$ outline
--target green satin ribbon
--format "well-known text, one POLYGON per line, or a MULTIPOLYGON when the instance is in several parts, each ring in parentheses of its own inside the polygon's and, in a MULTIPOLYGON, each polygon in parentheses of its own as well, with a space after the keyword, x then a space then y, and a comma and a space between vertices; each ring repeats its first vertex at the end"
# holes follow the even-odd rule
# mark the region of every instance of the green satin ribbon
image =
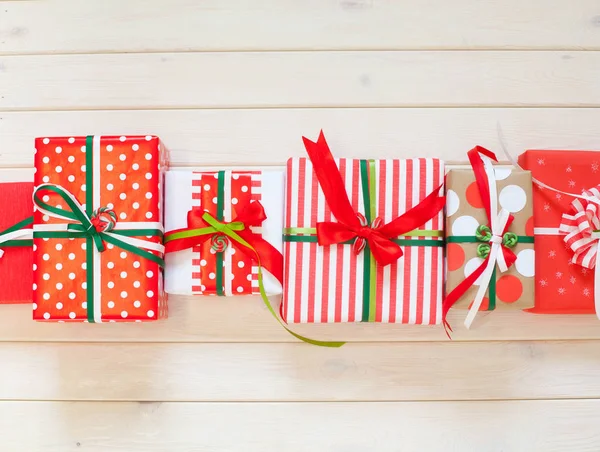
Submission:
MULTIPOLYGON (((472 236, 446 236, 446 243, 479 243, 481 244, 478 246, 485 245, 480 243, 485 235, 476 231, 476 235, 472 236)), ((489 301, 487 310, 490 311, 494 310, 496 306, 496 268, 494 268, 488 289, 489 301)), ((529 244, 534 243, 534 236, 519 236, 513 233, 506 233, 509 234, 514 235, 514 237, 503 238, 503 242, 506 240, 514 241, 516 237, 515 243, 527 243, 529 244)), ((478 256, 484 258, 480 253, 478 248, 478 256)), ((490 236, 488 240, 491 239, 491 231, 490 236)))
MULTIPOLYGON (((372 322, 376 320, 376 303, 377 285, 376 278, 377 264, 371 253, 367 244, 361 254, 364 260, 363 271, 363 300, 361 318, 361 322, 372 322)), ((360 183, 364 203, 365 219, 370 225, 376 217, 377 196, 376 189, 376 160, 360 160, 360 183)), ((420 238, 438 237, 442 238, 444 234, 442 230, 413 230, 402 235, 402 237, 415 237, 413 238, 397 238, 391 240, 402 246, 444 247, 444 240, 425 240, 420 238)), ((318 243, 316 228, 293 227, 284 229, 283 242, 318 243)), ((353 239, 341 244, 353 244, 357 239, 353 239)))
MULTIPOLYGON (((31 216, 0 232, 0 238, 4 235, 8 234, 13 232, 33 225, 33 216, 31 216)), ((15 240, 10 240, 0 243, 0 248, 11 247, 29 247, 33 246, 33 239, 13 239, 15 240)))
POLYGON ((262 299, 267 308, 272 315, 288 333, 300 340, 314 345, 337 348, 345 344, 344 342, 337 342, 319 341, 307 338, 298 334, 287 328, 277 314, 272 306, 264 288, 262 268, 260 257, 255 248, 239 235, 236 231, 240 231, 246 229, 242 222, 223 223, 206 211, 201 218, 210 226, 202 228, 174 233, 169 234, 165 239, 165 243, 178 239, 211 235, 219 233, 224 235, 233 241, 247 248, 253 252, 257 262, 259 291, 262 299))

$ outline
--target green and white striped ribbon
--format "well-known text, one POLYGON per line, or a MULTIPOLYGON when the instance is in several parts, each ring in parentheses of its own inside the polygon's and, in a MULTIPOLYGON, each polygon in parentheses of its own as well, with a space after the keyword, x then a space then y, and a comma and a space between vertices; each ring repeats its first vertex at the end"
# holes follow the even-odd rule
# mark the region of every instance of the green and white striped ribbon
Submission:
MULTIPOLYGON (((0 232, 0 247, 24 247, 33 245, 33 229, 30 227, 33 223, 33 217, 29 217, 0 232)), ((0 248, 0 258, 4 255, 4 251, 0 248)))

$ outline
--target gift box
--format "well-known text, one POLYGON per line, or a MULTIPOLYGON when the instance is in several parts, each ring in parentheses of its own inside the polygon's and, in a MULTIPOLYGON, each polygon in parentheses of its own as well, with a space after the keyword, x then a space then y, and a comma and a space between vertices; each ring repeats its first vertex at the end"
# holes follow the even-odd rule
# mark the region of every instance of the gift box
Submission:
MULTIPOLYGON (((503 272, 494 267, 482 301, 479 310, 496 310, 525 309, 534 306, 534 255, 532 181, 530 172, 508 167, 500 167, 492 165, 492 160, 484 155, 486 176, 479 175, 488 182, 481 181, 487 189, 488 184, 493 184, 493 188, 485 190, 482 197, 474 168, 449 170, 446 178, 447 198, 446 214, 447 270, 446 290, 449 294, 477 269, 485 266, 484 261, 490 252, 491 231, 489 218, 483 201, 483 196, 495 196, 497 200, 494 204, 497 210, 503 209, 511 214, 514 219, 501 235, 503 240, 503 251, 517 259, 503 272), (511 243, 509 237, 514 239, 511 243)), ((463 293, 452 306, 457 308, 470 309, 482 282, 482 278, 478 277, 463 293)), ((475 152, 479 152, 482 148, 475 148, 475 152)))
POLYGON ((383 160, 333 159, 322 134, 317 142, 305 141, 310 158, 293 158, 287 162, 284 232, 284 284, 282 316, 289 323, 372 322, 419 324, 440 324, 443 286, 443 196, 439 196, 444 178, 444 164, 441 160, 426 158, 383 160), (404 232, 394 236, 397 224, 403 224, 404 232), (339 206, 345 206, 346 215, 339 206))
POLYGON ((32 249, 32 226, 33 220, 32 216, 33 208, 32 201, 33 183, 27 182, 19 182, 17 183, 0 183, 0 190, 0 236, 0 303, 31 303, 33 278, 31 269, 33 264, 32 249))
MULTIPOLYGON (((577 198, 568 194, 581 196, 583 192, 595 188, 598 184, 600 173, 600 152, 586 151, 566 151, 528 150, 519 157, 518 162, 522 167, 531 171, 533 177, 541 182, 550 186, 556 190, 533 185, 534 205, 534 227, 537 253, 538 257, 535 264, 536 293, 535 306, 530 312, 539 313, 574 314, 589 314, 595 312, 594 291, 595 252, 592 259, 580 263, 574 257, 574 251, 565 240, 566 233, 559 230, 565 214, 574 214, 572 203, 577 198)), ((589 222, 593 223, 592 219, 598 216, 594 213, 590 213, 589 222)))
POLYGON ((34 320, 103 322, 110 321, 152 321, 166 316, 166 297, 163 290, 162 258, 163 178, 168 156, 159 139, 153 136, 38 137, 35 142, 34 243, 33 249, 34 269, 34 320))
MULTIPOLYGON (((170 238, 179 231, 199 229, 206 226, 201 217, 206 212, 219 222, 225 224, 239 221, 241 214, 258 202, 264 209, 264 218, 252 225, 248 225, 249 231, 237 231, 251 241, 261 237, 272 246, 270 251, 281 257, 282 242, 284 171, 241 171, 223 170, 219 171, 168 171, 166 175, 166 237, 170 238), (194 221, 200 223, 195 229, 194 221), (250 231, 254 234, 247 236, 250 231)), ((166 292, 172 294, 195 295, 250 295, 259 293, 259 275, 258 262, 252 251, 227 235, 213 231, 198 237, 195 242, 171 252, 167 244, 165 280, 166 292)), ((271 269, 267 257, 262 257, 264 289, 268 295, 280 294, 281 262, 278 270, 271 269)))

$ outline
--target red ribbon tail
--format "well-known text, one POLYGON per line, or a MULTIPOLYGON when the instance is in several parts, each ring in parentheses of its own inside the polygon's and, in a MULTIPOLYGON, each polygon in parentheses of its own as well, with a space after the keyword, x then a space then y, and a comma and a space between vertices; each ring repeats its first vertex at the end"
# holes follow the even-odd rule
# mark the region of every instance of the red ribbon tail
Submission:
POLYGON ((445 205, 445 196, 439 194, 443 184, 430 193, 424 200, 397 218, 380 228, 378 232, 389 238, 394 238, 403 234, 414 230, 421 226, 440 212, 445 205))
POLYGON ((447 315, 450 309, 465 293, 474 283, 484 271, 488 263, 489 257, 483 261, 481 265, 468 276, 446 296, 442 303, 442 320, 445 326, 452 331, 448 322, 447 321, 447 315))
POLYGON ((480 194, 486 213, 488 221, 488 224, 491 224, 491 215, 490 198, 489 183, 483 160, 482 160, 481 155, 488 157, 495 161, 498 161, 494 153, 480 146, 477 146, 466 153, 468 157, 472 167, 480 194))
POLYGON ((384 236, 374 232, 367 239, 372 254, 377 263, 382 266, 386 266, 398 260, 403 254, 402 248, 396 243, 384 236))
POLYGON ((237 233, 252 246, 256 252, 244 246, 240 246, 237 248, 255 261, 256 253, 260 258, 261 266, 270 273, 283 285, 283 254, 262 237, 249 230, 244 230, 237 233))

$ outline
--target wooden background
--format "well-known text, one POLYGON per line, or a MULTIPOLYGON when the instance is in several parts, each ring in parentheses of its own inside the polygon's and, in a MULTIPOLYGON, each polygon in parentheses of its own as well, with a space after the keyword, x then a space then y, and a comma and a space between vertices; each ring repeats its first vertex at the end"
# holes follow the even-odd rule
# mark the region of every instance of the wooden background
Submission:
MULTIPOLYGON (((323 127, 334 153, 350 157, 438 156, 454 162, 476 143, 499 151, 498 123, 513 153, 529 148, 600 149, 600 2, 596 0, 101 0, 57 0, 53 1, 0 1, 0 177, 6 181, 31 177, 34 136, 102 134, 158 134, 171 149, 174 165, 282 165, 289 156, 303 155, 301 135, 315 137, 323 127)), ((257 298, 170 298, 170 320, 154 324, 102 325, 34 324, 28 306, 0 307, 0 451, 81 451, 287 451, 379 452, 416 451, 600 451, 600 323, 594 316, 540 317, 522 313, 481 315, 470 333, 458 328, 451 343, 440 328, 361 324, 301 327, 296 330, 312 337, 353 341, 340 350, 323 349, 299 343, 281 329, 257 298)), ((452 324, 462 324, 462 315, 453 314, 452 324)))

